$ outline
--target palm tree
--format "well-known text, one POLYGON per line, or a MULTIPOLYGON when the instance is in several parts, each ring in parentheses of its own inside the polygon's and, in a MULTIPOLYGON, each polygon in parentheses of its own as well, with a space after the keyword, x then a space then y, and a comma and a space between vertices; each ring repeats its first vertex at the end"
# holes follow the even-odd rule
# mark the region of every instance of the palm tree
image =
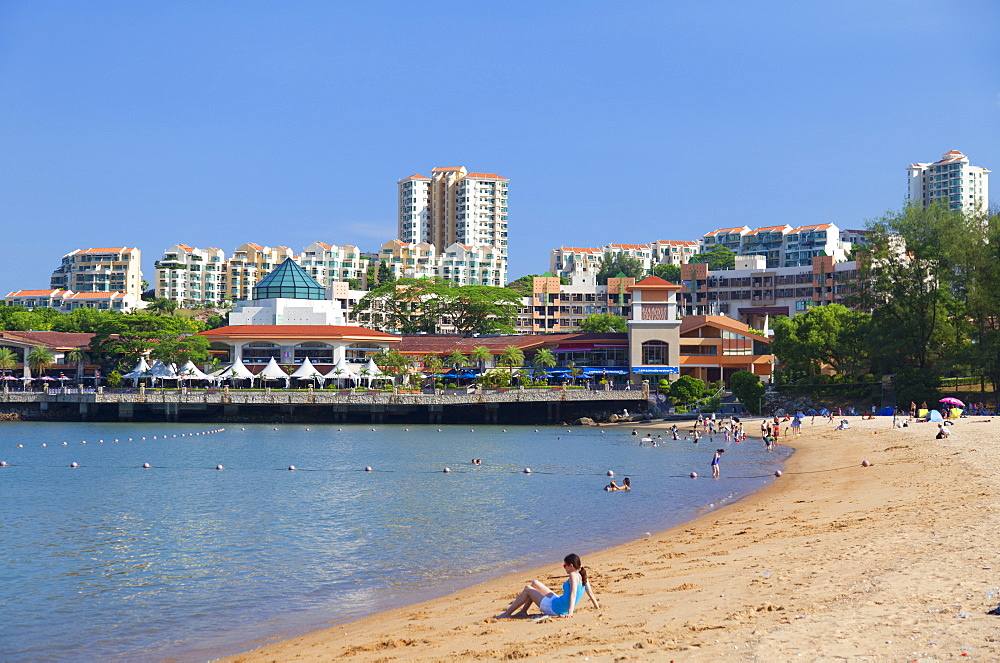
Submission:
POLYGON ((179 305, 174 301, 167 298, 157 298, 148 303, 145 310, 152 313, 156 313, 160 315, 172 315, 179 305))
POLYGON ((436 354, 427 354, 421 358, 424 368, 430 371, 436 371, 442 368, 444 364, 443 360, 436 354))
POLYGON ((524 362, 524 354, 521 349, 510 344, 509 346, 505 347, 498 361, 499 364, 510 368, 510 376, 513 380, 513 370, 515 366, 522 366, 524 362))
POLYGON ((536 352, 533 358, 533 365, 537 367, 550 368, 556 366, 557 362, 555 355, 551 350, 544 348, 536 352))
POLYGON ((484 346, 476 346, 470 355, 470 359, 479 363, 480 371, 485 372, 485 364, 492 359, 492 355, 489 349, 484 346))
POLYGON ((78 383, 83 378, 84 364, 89 360, 89 356, 81 348, 77 347, 72 349, 66 353, 65 358, 70 361, 76 362, 76 379, 78 383))
POLYGON ((468 358, 460 350, 455 350, 445 359, 445 363, 455 368, 461 368, 466 367, 470 364, 468 358))
POLYGON ((41 346, 37 346, 28 353, 28 364, 32 372, 36 377, 40 377, 43 372, 53 363, 54 358, 51 352, 47 349, 41 346))
POLYGON ((0 370, 11 370, 17 367, 17 355, 10 347, 0 347, 0 370))

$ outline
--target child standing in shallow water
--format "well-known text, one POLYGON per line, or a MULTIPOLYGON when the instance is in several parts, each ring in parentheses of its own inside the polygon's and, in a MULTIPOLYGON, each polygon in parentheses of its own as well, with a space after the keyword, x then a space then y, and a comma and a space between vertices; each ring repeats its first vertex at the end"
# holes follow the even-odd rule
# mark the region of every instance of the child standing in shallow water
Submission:
POLYGON ((714 456, 711 465, 713 473, 713 478, 719 478, 720 474, 720 468, 719 466, 722 454, 724 453, 724 449, 718 449, 714 456))

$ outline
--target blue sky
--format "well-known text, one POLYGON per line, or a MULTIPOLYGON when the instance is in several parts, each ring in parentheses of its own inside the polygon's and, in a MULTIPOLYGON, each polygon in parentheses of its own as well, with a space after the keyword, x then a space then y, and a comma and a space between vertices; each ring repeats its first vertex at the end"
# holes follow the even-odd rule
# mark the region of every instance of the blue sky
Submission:
POLYGON ((510 276, 546 271, 551 247, 694 238, 719 226, 830 223, 851 228, 902 204, 908 163, 935 160, 948 149, 964 150, 974 164, 1000 171, 1000 3, 987 0, 961 2, 876 0, 839 2, 519 2, 487 3, 182 1, 71 1, 0 0, 0 204, 6 260, 0 260, 0 289, 45 288, 62 255, 78 247, 140 246, 147 279, 152 281, 152 262, 174 242, 231 249, 247 241, 300 248, 316 240, 373 250, 396 234, 396 180, 440 166, 463 166, 510 177, 510 276))

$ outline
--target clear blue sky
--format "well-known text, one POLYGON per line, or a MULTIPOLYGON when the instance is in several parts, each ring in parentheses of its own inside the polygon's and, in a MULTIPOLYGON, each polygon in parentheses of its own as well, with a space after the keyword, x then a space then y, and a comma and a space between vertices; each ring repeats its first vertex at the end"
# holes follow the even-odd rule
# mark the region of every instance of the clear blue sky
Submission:
MULTIPOLYGON (((374 249, 396 234, 396 180, 440 166, 464 166, 510 177, 510 277, 546 270, 551 247, 694 238, 717 227, 833 222, 850 228, 903 204, 906 166, 959 148, 978 165, 1000 172, 1000 3, 990 0, 801 2, 416 2, 76 1, 0 0, 0 198, 5 258, 0 261, 0 290, 48 287, 50 273, 72 248, 126 245, 142 248, 146 278, 152 282, 152 262, 174 242, 231 249, 247 241, 300 248, 315 240, 374 249)), ((994 174, 994 202, 1000 195, 1000 174, 994 174)))

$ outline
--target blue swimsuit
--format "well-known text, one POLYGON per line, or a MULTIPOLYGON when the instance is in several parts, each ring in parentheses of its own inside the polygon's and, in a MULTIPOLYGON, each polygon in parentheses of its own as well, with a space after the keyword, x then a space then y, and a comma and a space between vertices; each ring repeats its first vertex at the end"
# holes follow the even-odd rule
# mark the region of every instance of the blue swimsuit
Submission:
MULTIPOLYGON (((550 605, 552 612, 557 615, 563 615, 568 614, 571 590, 571 585, 572 579, 568 579, 563 586, 563 595, 553 599, 550 605)), ((577 588, 576 602, 577 605, 586 591, 582 585, 577 588)))

